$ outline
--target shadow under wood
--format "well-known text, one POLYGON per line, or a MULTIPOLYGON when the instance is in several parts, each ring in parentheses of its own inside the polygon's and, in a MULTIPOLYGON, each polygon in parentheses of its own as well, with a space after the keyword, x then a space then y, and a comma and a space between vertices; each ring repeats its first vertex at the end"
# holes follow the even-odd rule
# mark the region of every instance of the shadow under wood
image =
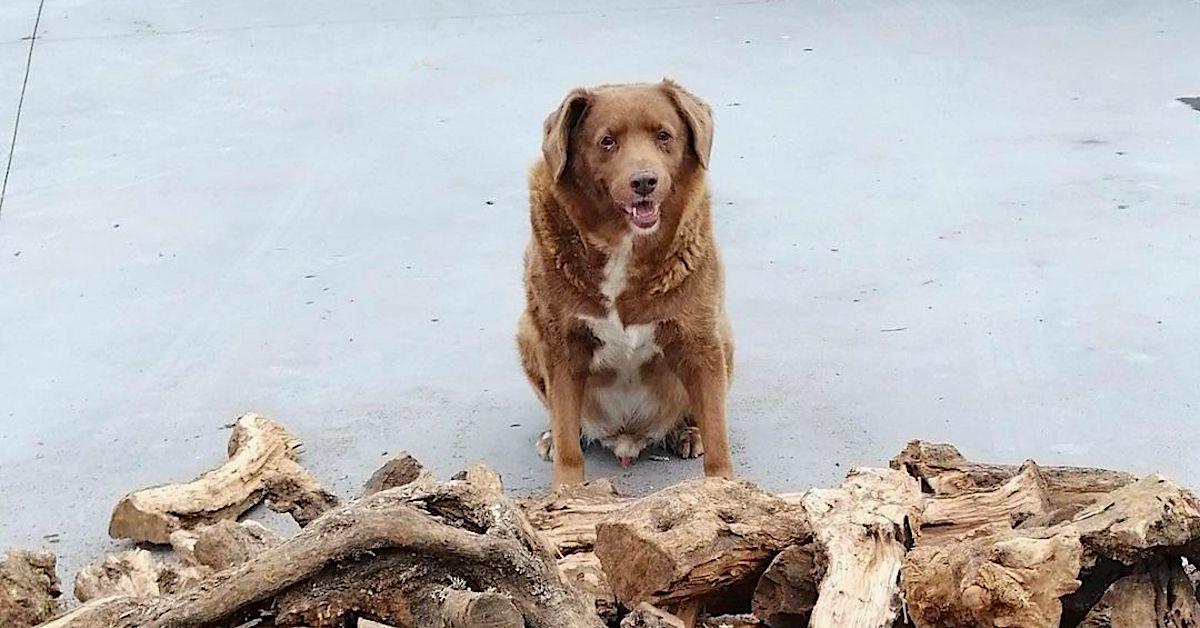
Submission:
POLYGON ((1078 590, 1062 598, 1063 610, 1060 624, 1061 628, 1073 628, 1079 625, 1112 584, 1133 571, 1133 567, 1105 557, 1098 557, 1096 564, 1085 573, 1080 574, 1079 579, 1082 584, 1078 590))

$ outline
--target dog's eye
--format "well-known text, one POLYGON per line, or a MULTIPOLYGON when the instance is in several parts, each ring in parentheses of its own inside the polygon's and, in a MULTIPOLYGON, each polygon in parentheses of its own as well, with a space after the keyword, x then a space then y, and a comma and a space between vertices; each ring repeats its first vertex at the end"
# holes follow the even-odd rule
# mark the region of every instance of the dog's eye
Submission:
POLYGON ((604 136, 599 143, 602 148, 606 150, 610 150, 617 144, 614 138, 610 136, 604 136))
POLYGON ((657 135, 658 142, 669 142, 672 138, 671 134, 665 130, 660 130, 657 135))

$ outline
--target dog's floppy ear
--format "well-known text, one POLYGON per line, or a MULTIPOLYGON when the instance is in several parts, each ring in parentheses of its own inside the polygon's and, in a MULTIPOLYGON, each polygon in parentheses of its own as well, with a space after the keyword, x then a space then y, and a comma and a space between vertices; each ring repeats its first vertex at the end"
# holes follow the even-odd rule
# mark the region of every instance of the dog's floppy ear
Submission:
POLYGON ((544 123, 544 132, 542 148, 545 161, 556 182, 560 180, 566 168, 569 156, 571 133, 581 119, 590 97, 588 91, 583 88, 575 88, 569 92, 557 109, 549 114, 544 123))
POLYGON ((669 94, 688 126, 690 131, 692 147, 701 166, 707 170, 712 147, 714 126, 711 108, 708 104, 669 78, 664 78, 661 83, 662 87, 669 94))

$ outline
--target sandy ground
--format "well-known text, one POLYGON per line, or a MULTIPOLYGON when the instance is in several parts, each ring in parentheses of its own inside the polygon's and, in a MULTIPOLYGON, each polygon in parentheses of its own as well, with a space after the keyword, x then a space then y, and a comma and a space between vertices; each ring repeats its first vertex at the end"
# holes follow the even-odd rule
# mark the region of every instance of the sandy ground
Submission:
MULTIPOLYGON (((727 265, 729 305, 738 337, 738 373, 729 405, 737 471, 774 489, 834 483, 851 465, 882 464, 911 437, 952 441, 973 458, 1158 470, 1200 486, 1200 385, 1200 114, 1176 99, 1200 94, 1200 3, 907 1, 837 3, 624 1, 600 10, 582 2, 200 1, 46 0, 31 58, 29 41, 40 0, 0 1, 0 129, 6 155, 27 59, 32 63, 0 226, 0 546, 54 544, 67 574, 102 550, 108 513, 119 494, 143 485, 190 477, 220 461, 230 420, 254 408, 288 424, 307 444, 306 464, 345 496, 390 454, 407 448, 444 475, 480 459, 498 467, 511 489, 528 492, 547 485, 551 471, 532 450, 545 418, 517 368, 511 333, 521 305, 520 256, 528 232, 524 172, 539 150, 541 119, 574 84, 674 77, 712 102, 718 126, 712 172, 717 229, 727 265)), ((588 458, 588 471, 637 492, 700 473, 698 462, 644 460, 625 473, 599 450, 588 458)))

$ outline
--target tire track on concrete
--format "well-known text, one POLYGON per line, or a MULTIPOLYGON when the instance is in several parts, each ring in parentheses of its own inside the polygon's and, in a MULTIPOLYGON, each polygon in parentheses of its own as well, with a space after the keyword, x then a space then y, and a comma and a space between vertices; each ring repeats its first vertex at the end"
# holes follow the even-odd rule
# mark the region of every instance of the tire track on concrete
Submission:
POLYGON ((3 207, 13 160, 23 104, 29 77, 33 53, 45 0, 40 0, 32 32, 29 38, 29 46, 19 99, 14 122, 7 161, 4 173, 3 181, 0 185, 0 218, 3 214, 3 207))

